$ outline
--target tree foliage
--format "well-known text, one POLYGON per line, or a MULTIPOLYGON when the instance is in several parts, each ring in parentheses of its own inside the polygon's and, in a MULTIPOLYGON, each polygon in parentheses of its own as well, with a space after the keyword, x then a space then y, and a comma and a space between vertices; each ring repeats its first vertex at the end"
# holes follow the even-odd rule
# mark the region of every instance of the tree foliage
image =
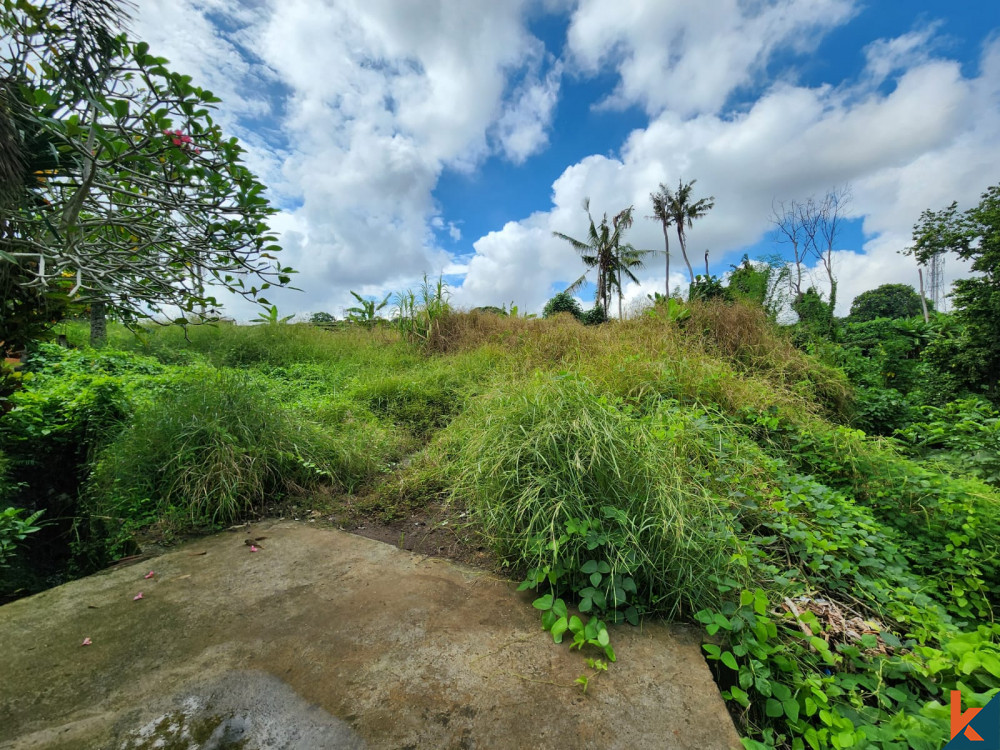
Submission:
MULTIPOLYGON (((103 303, 126 321, 166 313, 183 319, 195 310, 214 315, 221 305, 214 295, 221 288, 267 304, 258 294, 273 284, 288 284, 291 269, 280 267, 274 254, 278 249, 266 223, 272 212, 261 185, 241 161, 242 149, 235 138, 226 138, 209 113, 218 98, 166 67, 167 60, 150 54, 148 45, 118 33, 112 4, 100 1, 36 3, 6 0, 0 11, 0 27, 10 42, 10 53, 0 69, 6 82, 0 116, 13 149, 4 170, 21 163, 22 180, 4 202, 0 222, 0 283, 26 290, 3 312, 10 313, 54 297, 103 303)), ((0 338, 24 338, 19 332, 4 330, 0 338)))
MULTIPOLYGON (((568 241, 580 255, 586 266, 597 270, 595 304, 601 306, 606 320, 612 294, 617 291, 619 298, 619 312, 621 318, 622 275, 638 284, 634 270, 642 266, 642 258, 648 251, 638 250, 630 244, 623 242, 624 233, 633 225, 633 207, 629 206, 613 217, 610 224, 606 213, 598 226, 590 212, 589 198, 583 203, 589 219, 589 227, 586 241, 579 240, 559 232, 553 232, 554 236, 568 241)), ((565 291, 570 294, 581 286, 586 278, 586 273, 569 285, 565 291)))
MULTIPOLYGON (((897 319, 902 318, 909 318, 921 315, 922 311, 920 296, 911 285, 901 284, 884 284, 876 288, 859 294, 852 303, 849 315, 853 321, 862 322, 883 318, 897 319)), ((932 310, 932 301, 925 300, 929 310, 932 310)))
MULTIPOLYGON (((685 184, 681 178, 676 191, 672 191, 661 183, 659 192, 651 194, 655 217, 663 226, 667 256, 669 264, 669 244, 667 234, 668 226, 673 225, 676 230, 684 261, 688 268, 691 285, 695 283, 695 275, 686 250, 686 239, 685 226, 691 229, 694 220, 704 217, 714 206, 714 197, 702 198, 695 201, 691 198, 695 179, 685 184)), ((667 266, 667 282, 669 286, 669 266, 667 266)))
POLYGON ((762 307, 772 321, 776 320, 778 314, 787 302, 786 285, 791 272, 780 258, 766 258, 753 261, 745 254, 740 264, 732 267, 729 276, 728 288, 731 299, 742 299, 762 307))
POLYGON ((543 309, 543 317, 548 318, 559 313, 569 312, 576 320, 582 320, 584 313, 578 301, 568 292, 562 291, 553 296, 546 304, 543 309))
POLYGON ((920 263, 925 264, 936 254, 950 252, 971 263, 971 269, 976 275, 954 281, 952 296, 956 319, 964 329, 955 365, 972 382, 981 384, 992 398, 996 399, 1000 390, 1000 185, 989 187, 982 195, 979 205, 960 213, 955 202, 941 211, 925 210, 913 230, 914 245, 906 251, 913 254, 920 263))

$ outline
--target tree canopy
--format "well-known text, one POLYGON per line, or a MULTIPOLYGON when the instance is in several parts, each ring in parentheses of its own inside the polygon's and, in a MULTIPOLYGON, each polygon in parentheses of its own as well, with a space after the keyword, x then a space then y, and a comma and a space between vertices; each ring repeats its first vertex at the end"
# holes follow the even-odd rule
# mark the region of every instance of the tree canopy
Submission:
MULTIPOLYGON (((901 284, 884 284, 876 288, 863 292, 853 299, 850 311, 850 318, 856 322, 863 322, 881 318, 899 319, 915 317, 922 313, 920 296, 911 285, 901 284)), ((925 300, 929 310, 932 304, 930 300, 925 300)))
MULTIPOLYGON (((633 271, 643 265, 642 257, 650 251, 639 250, 623 241, 624 234, 632 225, 634 208, 630 206, 615 215, 610 223, 606 213, 599 224, 595 224, 587 199, 583 203, 589 219, 589 228, 586 242, 559 232, 553 232, 554 236, 569 242, 580 255, 586 267, 597 269, 596 294, 595 303, 601 307, 606 319, 613 291, 617 291, 619 299, 619 314, 621 318, 622 275, 638 284, 638 280, 633 271)), ((586 273, 569 285, 565 291, 570 294, 582 285, 586 277, 586 273)))
MULTIPOLYGON (((17 308, 55 298, 101 303, 127 320, 167 314, 180 320, 197 311, 210 316, 218 312, 217 290, 225 289, 266 304, 259 294, 271 285, 289 283, 291 270, 277 263, 278 247, 266 221, 273 212, 261 185, 241 161, 243 150, 235 138, 226 138, 209 111, 218 100, 213 94, 192 84, 191 78, 168 70, 166 59, 151 54, 148 45, 117 32, 114 4, 99 0, 39 4, 22 1, 2 4, 0 24, 12 50, 0 69, 4 82, 0 114, 9 157, 4 157, 4 172, 20 170, 21 179, 4 198, 0 218, 0 285, 31 291, 5 300, 4 320, 16 319, 17 308)), ((21 334, 9 329, 0 332, 0 339, 13 340, 21 334)))
POLYGON ((971 263, 971 270, 977 275, 955 280, 951 296, 954 303, 956 319, 964 326, 963 341, 954 366, 972 382, 984 383, 989 394, 995 397, 1000 389, 1000 184, 989 188, 984 192, 978 205, 960 213, 956 202, 939 211, 925 210, 913 230, 914 243, 907 253, 912 253, 920 263, 926 264, 935 254, 950 252, 971 263))

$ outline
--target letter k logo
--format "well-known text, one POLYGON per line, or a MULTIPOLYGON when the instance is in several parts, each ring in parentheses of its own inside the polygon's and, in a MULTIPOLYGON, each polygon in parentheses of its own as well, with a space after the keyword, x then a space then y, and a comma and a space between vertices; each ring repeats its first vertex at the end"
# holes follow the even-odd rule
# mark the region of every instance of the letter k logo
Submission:
POLYGON ((968 725, 971 721, 982 709, 978 708, 970 708, 963 712, 961 710, 961 692, 953 690, 950 694, 951 699, 950 704, 950 716, 951 738, 955 738, 964 728, 964 734, 967 739, 971 741, 983 742, 984 740, 973 728, 968 725))

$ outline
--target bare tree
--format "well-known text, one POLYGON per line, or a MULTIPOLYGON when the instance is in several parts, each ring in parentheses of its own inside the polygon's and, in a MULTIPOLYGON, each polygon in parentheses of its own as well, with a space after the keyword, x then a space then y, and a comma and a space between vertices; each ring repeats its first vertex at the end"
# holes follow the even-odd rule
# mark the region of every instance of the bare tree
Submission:
POLYGON ((830 286, 829 303, 832 311, 836 304, 837 284, 833 266, 833 251, 842 228, 845 210, 851 199, 851 186, 834 187, 819 201, 812 197, 804 201, 778 202, 772 205, 771 221, 775 228, 778 242, 791 245, 795 272, 789 276, 794 299, 800 299, 802 295, 803 266, 812 260, 825 271, 830 286))
POLYGON ((843 215, 852 198, 851 190, 849 185, 834 188, 827 193, 817 211, 819 234, 818 238, 813 243, 813 248, 820 263, 826 271, 830 287, 830 305, 832 311, 836 306, 837 284, 833 269, 833 252, 838 235, 842 228, 843 215))
POLYGON ((799 211, 798 204, 794 201, 788 204, 783 202, 772 203, 772 211, 771 222, 775 227, 778 243, 791 245, 795 270, 790 276, 790 284, 794 299, 798 299, 802 293, 802 266, 806 258, 805 242, 803 229, 799 219, 799 211))

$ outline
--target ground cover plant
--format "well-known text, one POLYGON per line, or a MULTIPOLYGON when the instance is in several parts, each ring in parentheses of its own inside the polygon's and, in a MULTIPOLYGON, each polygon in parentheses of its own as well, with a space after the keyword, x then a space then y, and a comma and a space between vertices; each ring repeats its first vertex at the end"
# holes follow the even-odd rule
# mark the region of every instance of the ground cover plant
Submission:
POLYGON ((615 629, 652 617, 703 625, 705 652, 749 748, 940 747, 947 738, 948 691, 961 690, 965 706, 981 706, 1000 686, 1000 653, 992 612, 1000 594, 1000 501, 989 483, 995 414, 983 401, 915 412, 908 437, 887 441, 851 427, 858 411, 848 376, 828 358, 804 353, 762 312, 743 302, 684 303, 663 299, 632 319, 590 327, 565 314, 542 319, 443 310, 419 337, 404 328, 380 325, 329 327, 284 323, 143 329, 138 336, 111 325, 107 349, 88 349, 86 326, 64 323, 58 330, 78 349, 36 344, 0 428, 0 448, 6 458, 3 505, 42 513, 47 525, 17 542, 3 585, 30 590, 98 568, 155 534, 162 540, 262 515, 282 497, 364 498, 365 511, 382 518, 443 501, 532 597, 550 637, 580 649, 589 663, 578 688, 599 690, 599 672, 615 668, 615 629), (33 581, 28 572, 45 555, 58 562, 33 581), (960 434, 980 447, 966 455, 960 434))

